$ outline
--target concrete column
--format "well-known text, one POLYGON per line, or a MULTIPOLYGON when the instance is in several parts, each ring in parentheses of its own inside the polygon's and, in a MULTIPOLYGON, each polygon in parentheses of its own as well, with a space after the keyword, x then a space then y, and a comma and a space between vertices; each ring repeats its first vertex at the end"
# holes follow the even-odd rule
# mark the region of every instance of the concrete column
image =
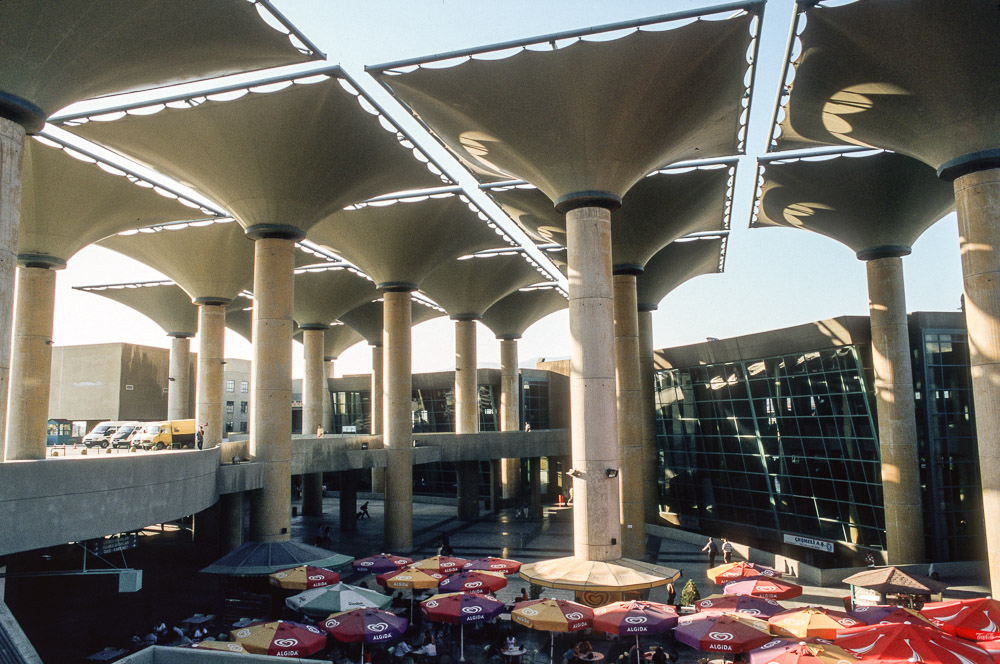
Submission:
POLYGON ((868 282, 872 353, 879 435, 888 560, 889 564, 924 563, 924 544, 922 536, 914 536, 914 528, 922 532, 922 512, 913 383, 905 299, 902 261, 898 251, 894 254, 871 259, 866 262, 868 282))
POLYGON ((566 212, 569 284, 571 420, 572 467, 583 474, 574 481, 574 552, 576 557, 586 560, 606 561, 621 558, 621 538, 618 479, 606 477, 605 468, 618 468, 616 385, 614 347, 614 304, 611 267, 611 229, 610 210, 599 207, 579 207, 566 212))
POLYGON ((622 555, 627 558, 643 560, 645 553, 645 506, 644 501, 645 477, 642 464, 642 397, 640 383, 639 336, 636 283, 637 268, 617 270, 613 277, 614 301, 615 357, 617 383, 618 447, 620 470, 618 478, 621 501, 622 555))
MULTIPOLYGON (((471 318, 455 319, 456 370, 455 375, 456 433, 477 433, 479 429, 479 399, 477 375, 477 354, 476 321, 471 318)), ((475 520, 479 515, 479 491, 480 487, 479 466, 478 461, 460 461, 456 463, 457 475, 457 495, 458 518, 465 521, 475 520)))
POLYGON ((323 393, 321 394, 323 403, 322 408, 322 424, 325 432, 330 433, 336 433, 334 426, 333 411, 328 379, 334 378, 335 362, 336 358, 324 357, 323 393))
MULTIPOLYGON (((370 434, 384 436, 383 413, 383 375, 384 369, 382 345, 371 346, 372 355, 371 394, 370 398, 371 414, 371 425, 370 434)), ((385 468, 380 467, 371 469, 372 493, 385 493, 385 468)))
POLYGON ((169 359, 167 419, 173 420, 190 419, 190 340, 188 334, 170 334, 171 340, 171 346, 169 359))
POLYGON ((250 454, 263 470, 264 488, 254 491, 251 498, 250 539, 257 542, 287 541, 290 537, 290 500, 291 407, 292 389, 291 367, 294 243, 300 236, 289 237, 285 233, 277 237, 247 233, 255 240, 254 287, 254 301, 252 325, 253 353, 252 360, 250 454))
POLYGON ((383 403, 384 445, 386 449, 386 461, 384 537, 387 549, 402 554, 410 551, 413 547, 412 516, 412 467, 413 463, 411 402, 412 398, 411 303, 410 290, 390 290, 384 293, 383 354, 384 359, 383 386, 383 403))
MULTIPOLYGON (((500 421, 501 431, 516 431, 520 430, 519 408, 520 402, 517 338, 500 338, 501 390, 501 417, 500 421)), ((517 497, 520 484, 520 458, 502 459, 502 497, 509 500, 517 497)))
POLYGON ((502 479, 502 469, 503 459, 494 459, 490 461, 490 510, 494 512, 499 511, 501 498, 503 494, 502 479))
MULTIPOLYGON (((25 129, 13 121, 0 117, 0 437, 6 429, 8 392, 15 274, 20 217, 21 191, 25 129)), ((4 444, 0 439, 0 459, 4 458, 4 444)))
POLYGON ((529 493, 529 507, 530 517, 534 519, 541 519, 542 515, 541 485, 540 472, 541 470, 540 457, 530 457, 528 463, 530 480, 529 493))
POLYGON ((45 458, 50 385, 51 357, 55 291, 55 270, 48 266, 33 266, 23 265, 17 268, 17 293, 11 362, 6 455, 7 460, 41 459, 45 458))
POLYGON ((243 543, 243 501, 244 497, 242 492, 222 494, 219 497, 220 515, 220 536, 222 549, 224 554, 236 549, 243 543))
POLYGON ((341 530, 356 530, 357 516, 358 507, 357 502, 357 473, 353 471, 340 471, 339 513, 340 521, 339 526, 341 530))
POLYGON ((985 521, 988 563, 987 569, 991 571, 991 596, 1000 598, 1000 250, 1000 169, 995 168, 962 175, 954 181, 960 236, 967 324, 985 521))
MULTIPOLYGON (((322 423, 323 402, 326 383, 323 361, 325 326, 304 326, 302 338, 304 358, 304 375, 302 385, 302 434, 308 436, 315 436, 317 429, 322 423)), ((302 512, 304 516, 318 516, 323 513, 322 472, 302 475, 302 512)))
POLYGON ((653 324, 652 309, 643 307, 638 310, 639 338, 640 395, 642 411, 642 468, 644 484, 643 494, 645 522, 656 524, 659 520, 658 455, 656 439, 654 355, 653 340, 653 324))
POLYGON ((197 363, 196 405, 195 424, 204 425, 204 448, 208 449, 221 444, 224 428, 223 401, 224 395, 224 377, 225 311, 228 301, 224 300, 207 298, 195 300, 198 305, 199 347, 197 363))

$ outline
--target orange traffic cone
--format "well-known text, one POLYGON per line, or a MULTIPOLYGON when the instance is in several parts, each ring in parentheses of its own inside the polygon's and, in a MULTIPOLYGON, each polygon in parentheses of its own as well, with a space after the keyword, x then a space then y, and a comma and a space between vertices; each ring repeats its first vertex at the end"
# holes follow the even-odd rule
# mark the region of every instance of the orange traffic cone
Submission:
POLYGON ((74 442, 73 449, 77 449, 77 442, 75 439, 74 442))

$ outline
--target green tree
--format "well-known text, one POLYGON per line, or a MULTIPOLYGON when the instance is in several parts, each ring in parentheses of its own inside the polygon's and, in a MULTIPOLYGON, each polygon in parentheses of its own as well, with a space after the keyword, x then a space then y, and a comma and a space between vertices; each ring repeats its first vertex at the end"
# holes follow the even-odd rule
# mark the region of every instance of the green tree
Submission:
POLYGON ((693 579, 689 579, 683 588, 681 594, 681 604, 685 606, 691 606, 701 598, 700 593, 693 579))

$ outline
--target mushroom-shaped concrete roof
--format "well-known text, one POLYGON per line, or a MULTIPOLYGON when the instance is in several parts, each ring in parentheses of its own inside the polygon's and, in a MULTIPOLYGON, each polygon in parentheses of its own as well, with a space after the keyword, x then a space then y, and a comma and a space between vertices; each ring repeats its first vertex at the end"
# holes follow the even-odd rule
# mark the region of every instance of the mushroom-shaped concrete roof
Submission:
POLYGON ((757 213, 753 226, 780 226, 805 228, 844 243, 864 259, 888 252, 898 255, 909 253, 910 247, 922 233, 954 207, 954 191, 952 185, 938 178, 934 170, 926 164, 901 154, 882 152, 859 157, 857 153, 816 160, 795 159, 763 162, 763 181, 758 197, 757 213))
POLYGON ((568 302, 564 294, 552 287, 522 288, 506 296, 497 302, 484 313, 482 319, 483 323, 493 331, 497 338, 515 339, 521 337, 526 329, 549 314, 568 307, 568 302))
POLYGON ((253 242, 246 237, 241 227, 236 223, 222 221, 203 224, 177 224, 144 229, 127 235, 116 235, 104 239, 99 244, 134 258, 161 272, 175 281, 188 293, 192 300, 204 302, 229 302, 253 282, 253 242))
POLYGON ((352 85, 339 78, 339 69, 333 68, 322 73, 258 86, 248 92, 237 88, 230 96, 246 93, 232 101, 190 101, 191 108, 170 107, 151 115, 127 116, 112 122, 89 121, 70 129, 90 140, 119 151, 201 191, 227 209, 244 228, 272 232, 286 231, 292 236, 304 234, 314 223, 346 206, 384 193, 437 185, 442 182, 400 142, 398 133, 385 130, 378 117, 363 111, 352 85), (275 92, 265 91, 288 86, 275 92))
MULTIPOLYGON (((525 179, 538 187, 554 202, 586 192, 621 198, 644 174, 679 160, 735 154, 743 149, 740 134, 741 100, 747 93, 748 55, 756 25, 757 4, 747 3, 751 9, 724 20, 693 19, 695 12, 684 14, 685 19, 667 23, 659 16, 656 31, 638 30, 610 42, 552 38, 553 51, 543 37, 532 50, 522 48, 506 59, 471 60, 450 68, 422 67, 410 70, 410 62, 375 66, 380 81, 410 106, 459 158, 484 177, 506 176, 525 179)), ((426 61, 443 61, 447 56, 437 56, 426 61)))
POLYGON ((325 331, 324 338, 324 358, 327 360, 334 360, 338 358, 340 354, 352 346, 364 340, 361 334, 346 324, 333 325, 325 331))
MULTIPOLYGON (((46 141, 47 145, 36 139, 25 143, 22 187, 21 220, 18 242, 18 253, 22 260, 43 259, 63 264, 79 250, 102 238, 129 229, 150 224, 188 219, 200 214, 177 199, 159 195, 151 188, 138 186, 126 177, 124 172, 103 164, 101 168, 72 157, 59 144, 46 141)), ((72 154, 84 155, 74 150, 72 154)))
POLYGON ((664 297, 677 287, 696 276, 722 272, 726 241, 726 237, 703 237, 690 240, 675 241, 660 250, 646 265, 644 272, 637 277, 637 302, 639 310, 655 310, 664 297))
POLYGON ((987 150, 1000 164, 1000 86, 996 83, 1000 66, 1000 12, 994 2, 942 2, 938 0, 909 0, 888 2, 856 2, 843 6, 813 7, 804 13, 807 23, 800 37, 801 47, 777 145, 781 150, 818 144, 860 144, 893 150, 916 158, 937 169, 959 165, 949 163, 987 150))
POLYGON ((8 0, 0 4, 0 114, 24 125, 30 131, 38 131, 49 115, 75 101, 98 96, 298 62, 322 56, 313 50, 305 53, 288 39, 291 30, 301 44, 304 38, 274 12, 269 3, 238 0, 131 0, 126 10, 114 0, 69 3, 58 0, 8 0), (262 19, 264 14, 278 27, 272 28, 262 19))
POLYGON ((442 197, 433 197, 413 202, 397 202, 389 204, 365 204, 338 211, 313 227, 308 236, 311 241, 331 249, 360 267, 381 288, 398 287, 417 288, 428 274, 442 264, 466 254, 494 247, 500 242, 499 236, 471 210, 462 196, 449 195, 442 197))
POLYGON ((452 318, 477 318, 504 296, 522 287, 538 282, 540 275, 518 251, 510 255, 499 255, 475 256, 446 262, 432 272, 421 284, 421 290, 445 309, 452 318))
MULTIPOLYGON (((622 206, 612 217, 612 260, 616 268, 631 267, 639 269, 660 249, 679 237, 694 232, 723 230, 728 229, 733 169, 728 163, 699 168, 658 171, 638 181, 623 199, 622 206)), ((486 189, 492 196, 535 236, 566 246, 565 219, 538 190, 519 186, 486 189)))
MULTIPOLYGON (((370 345, 377 346, 382 346, 383 322, 383 303, 380 299, 360 306, 341 316, 340 320, 361 334, 370 345)), ((437 308, 432 307, 415 298, 411 303, 411 322, 413 326, 426 321, 444 315, 444 312, 437 308)))
POLYGON ((252 301, 244 300, 239 297, 226 311, 226 327, 232 330, 241 336, 249 342, 252 342, 252 301))
POLYGON ((100 295, 125 305, 148 317, 164 329, 168 336, 191 337, 197 333, 198 325, 197 307, 193 304, 190 297, 177 284, 167 281, 155 281, 122 284, 74 287, 75 289, 100 295))
POLYGON ((372 282, 355 271, 342 266, 322 266, 314 268, 306 268, 296 272, 294 279, 294 295, 293 316, 299 327, 327 326, 348 311, 377 297, 377 292, 372 282))

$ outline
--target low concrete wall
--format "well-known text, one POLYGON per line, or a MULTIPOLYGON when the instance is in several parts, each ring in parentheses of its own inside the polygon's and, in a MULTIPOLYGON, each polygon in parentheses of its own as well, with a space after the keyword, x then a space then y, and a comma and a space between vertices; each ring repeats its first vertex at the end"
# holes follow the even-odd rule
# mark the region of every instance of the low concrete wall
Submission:
MULTIPOLYGON (((267 662, 272 663, 281 659, 276 657, 261 655, 240 654, 218 651, 158 646, 151 646, 118 661, 124 664, 183 664, 187 663, 202 664, 262 664, 267 662)), ((297 662, 320 664, 330 664, 324 660, 306 659, 296 659, 297 662)))

